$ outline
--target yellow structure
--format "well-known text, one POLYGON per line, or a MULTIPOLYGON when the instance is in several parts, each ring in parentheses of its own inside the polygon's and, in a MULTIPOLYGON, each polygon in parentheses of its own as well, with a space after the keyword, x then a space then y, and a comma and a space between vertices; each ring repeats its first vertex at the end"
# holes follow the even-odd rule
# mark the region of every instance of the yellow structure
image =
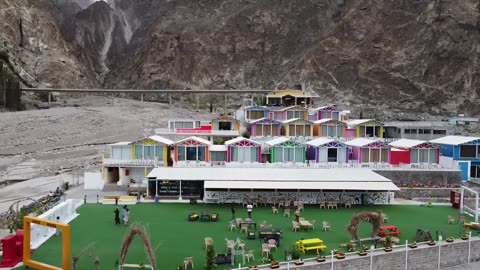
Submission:
POLYGON ((23 264, 28 267, 39 270, 70 270, 71 266, 70 235, 70 225, 61 223, 54 222, 52 221, 29 216, 24 216, 23 221, 24 238, 23 241, 23 264), (33 260, 32 261, 30 252, 31 248, 30 246, 31 236, 31 223, 52 228, 59 229, 63 232, 61 233, 62 239, 62 266, 61 268, 33 260))
POLYGON ((307 251, 312 250, 316 250, 318 254, 319 251, 324 251, 326 248, 326 246, 324 245, 322 240, 318 238, 312 238, 310 239, 304 239, 296 242, 297 247, 304 253, 307 251))
POLYGON ((355 137, 359 138, 360 137, 370 137, 383 138, 384 128, 384 124, 380 122, 376 121, 372 119, 357 119, 355 120, 351 120, 347 122, 348 126, 355 129, 355 137))
MULTIPOLYGON (((154 136, 140 140, 131 143, 131 156, 132 160, 136 159, 140 159, 139 158, 135 156, 135 147, 156 146, 162 146, 163 149, 162 154, 162 159, 164 167, 168 167, 168 146, 170 142, 164 142, 160 139, 164 139, 159 136, 154 136)), ((159 156, 155 156, 156 159, 159 160, 159 156)), ((144 149, 140 152, 144 153, 144 149)))
POLYGON ((312 122, 307 121, 302 119, 293 119, 282 122, 282 125, 284 133, 283 135, 286 136, 297 137, 301 136, 305 137, 309 137, 313 136, 313 133, 312 122))
POLYGON ((278 90, 273 92, 266 95, 266 105, 280 106, 278 105, 284 106, 301 105, 305 106, 312 105, 314 101, 311 99, 315 96, 305 93, 304 91, 288 89, 289 90, 278 90))

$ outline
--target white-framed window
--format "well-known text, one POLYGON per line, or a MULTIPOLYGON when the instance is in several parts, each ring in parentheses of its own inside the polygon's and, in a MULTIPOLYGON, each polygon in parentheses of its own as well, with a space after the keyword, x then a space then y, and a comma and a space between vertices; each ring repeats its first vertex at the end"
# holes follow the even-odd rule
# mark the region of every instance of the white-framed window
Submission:
POLYGON ((437 159, 437 153, 436 149, 429 149, 427 148, 423 149, 419 148, 417 149, 413 148, 410 152, 410 157, 411 163, 436 163, 437 159))
POLYGON ((194 146, 179 146, 177 147, 178 155, 178 161, 205 161, 206 156, 205 153, 205 146, 201 146, 201 145, 197 146, 193 145, 194 146))
POLYGON ((240 147, 235 146, 231 147, 231 161, 236 162, 257 162, 258 160, 258 147, 254 147, 244 146, 240 147))

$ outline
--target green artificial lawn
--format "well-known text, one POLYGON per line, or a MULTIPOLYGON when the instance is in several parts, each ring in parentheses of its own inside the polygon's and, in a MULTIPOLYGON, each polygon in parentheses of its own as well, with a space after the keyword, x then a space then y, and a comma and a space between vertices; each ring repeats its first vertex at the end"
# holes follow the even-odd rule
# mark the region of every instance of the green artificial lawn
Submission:
MULTIPOLYGON (((158 269, 169 270, 183 264, 183 258, 193 256, 195 269, 204 269, 206 253, 204 245, 204 237, 214 238, 216 253, 224 253, 226 246, 225 238, 232 239, 239 237, 246 241, 246 251, 255 250, 255 262, 246 264, 261 264, 261 242, 257 239, 249 241, 244 233, 228 230, 228 222, 231 218, 230 205, 180 204, 140 204, 130 206, 130 222, 144 225, 150 237, 158 262, 158 269), (216 222, 187 222, 187 216, 190 211, 200 212, 203 210, 219 213, 220 220, 216 222)), ((338 249, 340 243, 344 243, 352 238, 346 230, 352 215, 364 211, 375 211, 380 209, 390 217, 387 224, 396 225, 401 232, 400 239, 403 244, 405 240, 414 241, 417 228, 429 229, 435 239, 437 231, 443 232, 443 238, 451 236, 458 238, 465 232, 458 224, 447 224, 447 216, 451 215, 458 219, 458 211, 450 207, 436 206, 431 207, 421 206, 402 206, 396 205, 344 208, 326 210, 316 206, 307 206, 301 215, 308 220, 316 220, 315 231, 293 232, 291 228, 292 217, 283 217, 283 211, 279 208, 279 214, 272 214, 270 207, 259 207, 254 209, 252 217, 258 224, 264 220, 276 227, 284 230, 278 251, 273 252, 275 260, 285 261, 285 250, 300 238, 321 238, 326 245, 328 253, 331 249, 338 249), (322 221, 328 221, 331 225, 332 231, 322 232, 322 221)), ((71 224, 71 251, 73 256, 93 242, 91 249, 80 258, 78 269, 94 269, 92 256, 98 256, 100 261, 100 269, 114 269, 115 262, 119 257, 121 244, 129 227, 122 225, 114 225, 114 206, 87 204, 77 210, 80 215, 71 224)), ((33 253, 33 259, 59 266, 61 265, 61 237, 54 236, 33 253)), ((130 247, 125 263, 148 263, 147 257, 139 238, 135 238, 130 247)), ((359 228, 359 238, 369 237, 371 232, 371 224, 363 221, 359 228)), ((240 205, 236 205, 236 217, 247 218, 247 211, 240 205)), ((312 251, 302 257, 314 257, 316 252, 312 251)), ((220 265, 217 269, 226 269, 231 265, 220 265)), ((237 261, 241 260, 239 255, 237 261)))

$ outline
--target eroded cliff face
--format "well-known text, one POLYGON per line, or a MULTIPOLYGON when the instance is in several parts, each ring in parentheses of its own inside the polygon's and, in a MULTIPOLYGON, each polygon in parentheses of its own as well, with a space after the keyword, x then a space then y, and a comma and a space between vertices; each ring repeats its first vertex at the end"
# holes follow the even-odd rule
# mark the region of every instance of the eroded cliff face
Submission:
MULTIPOLYGON (((460 112, 479 114, 480 68, 477 64, 480 53, 480 0, 424 0, 420 1, 394 0, 209 0, 157 0, 112 0, 87 4, 88 0, 71 1, 67 8, 60 0, 55 5, 47 5, 38 12, 45 14, 57 10, 60 15, 54 19, 42 17, 43 25, 50 25, 56 41, 46 39, 45 43, 61 44, 69 57, 80 73, 93 83, 116 88, 192 88, 197 87, 220 88, 283 88, 306 82, 307 87, 319 93, 323 103, 336 103, 371 117, 388 118, 410 118, 417 114, 427 115, 445 115, 460 112)), ((59 84, 65 76, 65 70, 46 69, 57 79, 52 84, 59 84)), ((13 5, 23 8, 27 1, 0 0, 3 6, 13 5)), ((17 49, 14 55, 22 54, 24 49, 17 49)), ((48 82, 51 78, 45 75, 42 81, 48 82)))

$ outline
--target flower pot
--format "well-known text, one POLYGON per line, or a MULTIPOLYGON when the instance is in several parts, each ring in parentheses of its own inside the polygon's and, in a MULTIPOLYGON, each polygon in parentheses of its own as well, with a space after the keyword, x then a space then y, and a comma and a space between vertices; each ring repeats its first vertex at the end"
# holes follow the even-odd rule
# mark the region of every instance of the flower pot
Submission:
POLYGON ((413 249, 419 247, 415 244, 409 244, 408 246, 413 249))
POLYGON ((297 260, 293 263, 296 265, 303 265, 304 263, 304 261, 302 260, 297 260))
POLYGON ((429 244, 427 245, 433 246, 437 243, 434 241, 430 241, 426 243, 429 244))
POLYGON ((339 253, 335 253, 337 254, 335 255, 337 259, 344 259, 345 258, 345 254, 340 252, 337 252, 339 253))
POLYGON ((277 262, 273 263, 271 263, 270 266, 271 269, 275 269, 280 267, 280 264, 277 262))
POLYGON ((365 251, 359 251, 358 254, 360 256, 366 256, 368 253, 365 251))
POLYGON ((316 259, 317 262, 325 262, 326 260, 325 256, 318 256, 316 259))
POLYGON ((255 265, 252 266, 252 265, 247 268, 250 270, 258 270, 258 267, 255 265))
POLYGON ((462 236, 461 239, 463 240, 467 240, 470 238, 467 236, 462 236))
POLYGON ((384 250, 386 252, 391 252, 393 250, 392 247, 385 247, 384 250))
POLYGON ((447 238, 446 241, 447 242, 452 243, 450 242, 454 242, 454 239, 452 238, 447 238))

